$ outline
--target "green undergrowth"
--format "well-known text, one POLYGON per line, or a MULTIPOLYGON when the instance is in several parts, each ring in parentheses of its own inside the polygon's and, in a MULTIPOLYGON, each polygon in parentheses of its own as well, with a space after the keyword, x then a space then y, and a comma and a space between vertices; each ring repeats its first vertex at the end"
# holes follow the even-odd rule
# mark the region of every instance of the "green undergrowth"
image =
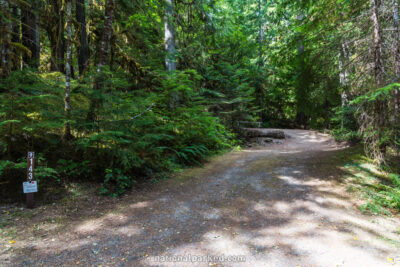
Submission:
POLYGON ((343 153, 341 159, 341 168, 344 172, 344 177, 347 184, 349 184, 347 191, 358 194, 364 203, 359 206, 362 211, 368 213, 389 215, 398 214, 400 210, 400 176, 397 168, 380 168, 373 163, 373 161, 366 157, 362 146, 358 146, 351 148, 349 153, 343 153))
POLYGON ((130 77, 123 72, 105 70, 101 73, 104 77, 103 88, 96 91, 91 84, 91 80, 95 74, 91 73, 72 83, 71 113, 68 118, 64 111, 64 76, 59 73, 38 74, 27 71, 15 72, 8 78, 0 82, 0 89, 9 93, 0 95, 0 199, 5 202, 23 199, 22 183, 26 178, 26 151, 36 151, 35 177, 39 185, 38 197, 50 201, 64 197, 68 192, 68 185, 73 182, 91 182, 101 185, 100 193, 117 197, 139 183, 164 179, 176 170, 188 166, 201 165, 208 157, 229 149, 234 143, 234 136, 221 122, 219 118, 208 112, 205 99, 201 96, 200 77, 194 70, 178 71, 172 74, 162 73, 154 74, 153 87, 149 89, 131 89, 130 77), (64 131, 66 123, 70 124, 72 137, 65 137, 64 131), (91 105, 94 100, 97 104, 91 105))

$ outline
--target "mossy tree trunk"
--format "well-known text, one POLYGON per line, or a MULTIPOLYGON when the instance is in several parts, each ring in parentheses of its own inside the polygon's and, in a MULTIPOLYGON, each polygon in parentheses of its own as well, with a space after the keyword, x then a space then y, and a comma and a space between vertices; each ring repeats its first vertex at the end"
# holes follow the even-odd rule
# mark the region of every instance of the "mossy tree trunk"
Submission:
POLYGON ((11 40, 10 35, 11 31, 10 22, 11 22, 10 15, 10 6, 8 0, 0 0, 0 9, 2 14, 0 24, 0 34, 1 32, 0 41, 0 77, 5 78, 10 74, 10 42, 11 40))
MULTIPOLYGON (((112 28, 114 16, 114 0, 107 0, 106 2, 105 9, 104 24, 101 39, 98 50, 97 61, 96 68, 97 66, 97 73, 94 81, 93 88, 96 92, 97 91, 101 90, 103 86, 103 81, 104 79, 101 74, 102 68, 108 64, 109 52, 110 44, 113 31, 112 28)), ((96 96, 92 96, 88 114, 88 120, 92 121, 96 121, 96 114, 98 109, 101 105, 102 100, 97 92, 96 96)))
POLYGON ((29 6, 25 5, 22 6, 21 17, 22 44, 30 50, 30 56, 27 52, 23 56, 23 60, 24 66, 30 67, 36 69, 38 69, 40 62, 40 38, 39 15, 39 5, 36 1, 32 1, 29 6))
POLYGON ((86 23, 86 13, 85 0, 76 0, 76 20, 79 26, 78 28, 79 30, 79 45, 77 50, 78 54, 78 58, 79 74, 82 75, 87 66, 89 57, 89 49, 87 40, 86 23))
POLYGON ((72 49, 72 38, 71 5, 71 1, 73 0, 67 0, 66 7, 67 5, 67 29, 66 52, 66 77, 65 94, 65 98, 64 100, 66 116, 67 121, 65 124, 65 130, 64 135, 65 139, 70 139, 71 135, 70 123, 69 122, 71 110, 70 98, 71 90, 71 83, 72 49))

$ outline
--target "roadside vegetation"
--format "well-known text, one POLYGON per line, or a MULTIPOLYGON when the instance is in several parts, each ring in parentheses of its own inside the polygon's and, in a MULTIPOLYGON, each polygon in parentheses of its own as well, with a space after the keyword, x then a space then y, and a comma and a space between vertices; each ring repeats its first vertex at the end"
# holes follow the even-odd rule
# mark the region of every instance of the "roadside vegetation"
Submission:
POLYGON ((0 202, 9 203, 22 201, 21 183, 26 179, 26 155, 28 151, 36 151, 35 179, 39 182, 39 197, 45 204, 61 198, 73 183, 92 183, 100 194, 116 197, 141 184, 163 180, 179 169, 202 164, 210 157, 242 144, 241 127, 245 125, 260 125, 264 127, 313 129, 330 132, 339 141, 362 145, 368 160, 344 166, 350 172, 363 173, 354 177, 368 202, 363 209, 386 214, 399 208, 399 175, 400 125, 399 100, 400 50, 399 1, 364 0, 360 1, 326 0, 316 1, 260 0, 201 0, 197 1, 169 0, 94 0, 34 0, 20 1, 0 0, 0 202))

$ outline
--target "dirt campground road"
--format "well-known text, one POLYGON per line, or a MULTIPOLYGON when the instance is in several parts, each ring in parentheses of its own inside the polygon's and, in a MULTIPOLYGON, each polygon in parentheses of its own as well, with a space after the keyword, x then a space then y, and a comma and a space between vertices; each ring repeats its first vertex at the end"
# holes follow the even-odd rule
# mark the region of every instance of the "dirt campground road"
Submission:
POLYGON ((282 144, 274 144, 263 147, 246 149, 215 158, 203 167, 186 170, 175 177, 139 192, 132 192, 120 200, 99 204, 97 199, 86 199, 88 213, 77 206, 74 217, 67 211, 59 211, 51 206, 46 209, 38 209, 28 220, 36 223, 25 229, 17 229, 24 238, 15 237, 15 243, 0 246, 0 265, 5 266, 213 266, 361 266, 400 266, 399 231, 399 217, 384 217, 363 215, 357 207, 358 201, 355 196, 348 193, 342 179, 344 174, 336 160, 347 148, 339 147, 330 136, 307 130, 285 130, 291 137, 282 144), (53 214, 51 218, 46 220, 46 214, 53 214))

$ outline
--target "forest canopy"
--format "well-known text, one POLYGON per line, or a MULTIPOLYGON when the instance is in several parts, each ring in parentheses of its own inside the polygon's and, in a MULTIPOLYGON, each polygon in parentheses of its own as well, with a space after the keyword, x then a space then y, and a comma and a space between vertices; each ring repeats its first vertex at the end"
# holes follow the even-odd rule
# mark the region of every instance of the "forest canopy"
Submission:
POLYGON ((308 1, 269 0, 0 0, 0 185, 0 194, 6 199, 20 191, 20 184, 25 179, 27 151, 35 151, 37 155, 36 178, 49 186, 76 180, 102 182, 101 193, 118 196, 139 181, 163 179, 172 171, 187 165, 200 164, 209 156, 241 143, 241 127, 258 122, 264 127, 307 128, 330 131, 340 141, 362 142, 368 155, 382 166, 390 166, 392 155, 398 153, 400 145, 399 90, 400 85, 399 6, 398 0, 330 0, 308 1))

